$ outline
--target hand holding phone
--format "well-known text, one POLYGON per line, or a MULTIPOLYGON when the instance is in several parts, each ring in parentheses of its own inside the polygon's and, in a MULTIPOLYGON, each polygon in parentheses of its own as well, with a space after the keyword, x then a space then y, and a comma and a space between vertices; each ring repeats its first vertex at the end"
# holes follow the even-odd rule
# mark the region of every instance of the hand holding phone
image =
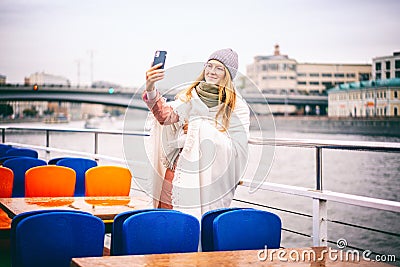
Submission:
POLYGON ((162 63, 162 67, 161 65, 160 69, 164 69, 164 68, 166 57, 167 52, 165 51, 157 50, 155 53, 155 54, 152 66, 157 65, 157 64, 162 63))
POLYGON ((150 92, 154 90, 155 88, 155 82, 162 80, 164 77, 164 72, 165 72, 164 68, 167 51, 156 51, 152 65, 152 66, 146 73, 146 91, 150 92), (161 67, 160 65, 155 67, 155 65, 159 64, 162 63, 161 67))

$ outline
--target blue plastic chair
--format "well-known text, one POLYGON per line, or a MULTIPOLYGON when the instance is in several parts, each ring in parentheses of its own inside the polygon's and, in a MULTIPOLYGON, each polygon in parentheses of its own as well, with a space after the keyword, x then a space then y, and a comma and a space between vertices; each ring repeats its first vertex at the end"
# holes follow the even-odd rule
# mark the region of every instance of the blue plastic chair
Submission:
POLYGON ((12 148, 12 146, 11 145, 1 144, 0 145, 0 158, 4 156, 5 156, 6 152, 12 148))
POLYGON ((7 151, 5 156, 16 156, 23 157, 21 156, 27 157, 38 158, 38 152, 32 149, 22 148, 13 148, 7 151))
POLYGON ((112 228, 111 243, 110 254, 115 256, 120 255, 124 255, 123 244, 123 224, 126 220, 127 219, 132 216, 143 212, 156 211, 163 211, 180 212, 178 211, 169 210, 163 209, 144 209, 142 210, 137 210, 129 211, 121 213, 114 217, 112 228))
POLYGON ((201 241, 202 251, 214 251, 214 244, 213 223, 215 218, 223 213, 235 210, 241 209, 243 208, 222 208, 220 209, 212 210, 207 212, 202 216, 201 221, 201 241))
POLYGON ((19 214, 14 217, 11 222, 10 241, 12 262, 17 263, 16 266, 20 266, 20 264, 18 264, 18 259, 16 256, 16 242, 15 238, 16 234, 16 227, 20 221, 26 218, 34 215, 52 212, 72 212, 86 214, 91 214, 86 212, 75 210, 35 210, 33 211, 27 212, 19 214))
POLYGON ((25 195, 25 172, 31 168, 33 167, 47 165, 45 161, 40 159, 28 157, 17 157, 6 160, 3 164, 4 167, 7 167, 14 171, 14 175, 13 192, 12 197, 24 197, 25 195))
POLYGON ((69 267, 72 257, 91 257, 102 256, 103 252, 105 228, 104 223, 98 218, 90 214, 85 214, 67 211, 59 212, 54 211, 30 216, 23 219, 16 225, 15 236, 15 258, 16 262, 13 261, 13 266, 61 266, 69 267))
POLYGON ((63 166, 71 168, 76 171, 76 178, 75 191, 74 196, 85 196, 85 174, 87 170, 93 167, 97 167, 97 162, 95 160, 84 158, 65 158, 60 160, 55 164, 58 166, 63 166))
POLYGON ((216 217, 213 224, 214 236, 214 249, 218 251, 235 250, 243 250, 262 249, 266 246, 271 249, 276 249, 280 247, 281 233, 281 221, 278 216, 270 212, 252 209, 247 209, 243 210, 236 210, 224 213, 216 217))
POLYGON ((0 165, 3 165, 5 161, 10 159, 17 158, 19 157, 17 156, 4 156, 0 158, 0 165))
POLYGON ((198 220, 193 216, 184 213, 171 211, 155 211, 143 212, 129 217, 123 224, 123 254, 136 255, 150 254, 171 253, 197 252, 199 243, 200 225, 198 220))
POLYGON ((50 165, 56 165, 59 160, 60 162, 60 160, 69 158, 71 157, 59 157, 57 158, 53 158, 49 160, 47 164, 50 165))

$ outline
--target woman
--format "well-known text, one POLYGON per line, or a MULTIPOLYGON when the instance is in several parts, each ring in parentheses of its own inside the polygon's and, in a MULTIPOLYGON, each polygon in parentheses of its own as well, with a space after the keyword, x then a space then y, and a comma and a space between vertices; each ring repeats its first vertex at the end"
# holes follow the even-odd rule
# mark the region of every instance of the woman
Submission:
POLYGON ((159 68, 162 63, 151 67, 146 73, 146 90, 143 94, 143 99, 153 114, 151 133, 146 143, 146 151, 153 166, 149 185, 153 195, 155 207, 181 210, 199 217, 209 210, 230 206, 238 181, 242 176, 247 165, 248 151, 249 119, 249 109, 243 99, 237 94, 232 81, 235 78, 238 66, 238 55, 231 49, 223 49, 215 52, 210 56, 199 77, 188 88, 177 94, 174 101, 168 103, 160 95, 155 88, 155 82, 162 80, 164 76, 164 70, 159 68))

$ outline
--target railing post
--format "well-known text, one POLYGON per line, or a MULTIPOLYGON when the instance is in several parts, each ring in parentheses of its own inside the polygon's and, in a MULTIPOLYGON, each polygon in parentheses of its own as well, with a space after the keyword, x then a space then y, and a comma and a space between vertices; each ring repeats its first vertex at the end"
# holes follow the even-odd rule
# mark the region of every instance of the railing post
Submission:
POLYGON ((327 246, 327 201, 325 200, 313 198, 313 246, 327 246))
MULTIPOLYGON (((326 200, 314 198, 313 201, 313 246, 327 246, 327 202, 326 200)), ((323 191, 322 176, 322 147, 317 146, 316 149, 316 191, 323 191)))
POLYGON ((317 146, 316 149, 316 190, 322 190, 323 186, 322 188, 322 148, 317 146))
MULTIPOLYGON (((46 148, 48 148, 50 147, 50 131, 48 130, 46 130, 46 148)), ((47 159, 49 159, 50 153, 51 152, 47 149, 46 149, 46 153, 47 159)))
MULTIPOLYGON (((94 142, 94 154, 96 154, 97 156, 98 152, 98 132, 95 132, 95 136, 93 137, 95 137, 94 142)), ((95 160, 98 161, 100 160, 96 157, 95 160)))

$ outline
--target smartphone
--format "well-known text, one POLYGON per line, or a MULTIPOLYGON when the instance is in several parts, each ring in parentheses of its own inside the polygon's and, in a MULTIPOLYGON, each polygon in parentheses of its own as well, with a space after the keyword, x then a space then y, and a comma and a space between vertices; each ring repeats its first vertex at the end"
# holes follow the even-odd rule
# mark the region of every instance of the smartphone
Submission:
POLYGON ((161 67, 160 68, 160 69, 164 69, 164 68, 166 57, 167 52, 166 51, 162 51, 158 50, 155 53, 155 54, 152 66, 157 65, 155 64, 163 63, 161 67))

